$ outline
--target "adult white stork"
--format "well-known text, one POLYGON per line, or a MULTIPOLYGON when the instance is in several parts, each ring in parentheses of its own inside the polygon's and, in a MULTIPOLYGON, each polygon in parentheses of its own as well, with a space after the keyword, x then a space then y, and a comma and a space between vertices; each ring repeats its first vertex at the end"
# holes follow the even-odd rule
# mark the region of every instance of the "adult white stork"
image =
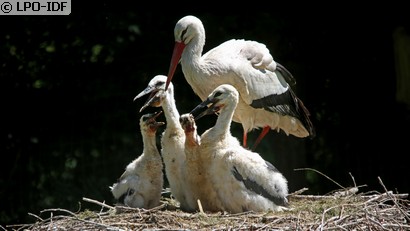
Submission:
POLYGON ((139 111, 143 111, 147 106, 158 107, 162 107, 166 120, 167 125, 161 137, 161 152, 164 162, 166 175, 171 191, 171 193, 180 204, 181 209, 188 211, 193 211, 196 207, 196 203, 191 194, 191 191, 188 187, 185 180, 185 154, 184 150, 185 136, 184 132, 179 121, 180 114, 179 113, 176 106, 174 96, 174 88, 171 83, 165 92, 165 85, 167 77, 163 75, 157 75, 151 79, 147 87, 134 98, 135 100, 147 94, 150 94, 149 98, 139 111))
POLYGON ((275 62, 266 45, 253 41, 238 39, 229 40, 210 50, 202 56, 205 43, 205 30, 201 20, 194 16, 189 15, 182 18, 177 22, 174 30, 175 44, 170 64, 167 82, 167 86, 171 81, 179 61, 181 62, 182 70, 186 80, 190 85, 195 93, 204 101, 211 91, 221 84, 231 84, 239 91, 240 97, 237 108, 233 117, 233 121, 241 123, 243 128, 243 145, 247 148, 247 133, 256 128, 264 128, 254 144, 254 149, 269 130, 283 130, 287 135, 291 134, 297 137, 303 137, 314 136, 315 131, 309 117, 310 115, 303 103, 295 94, 286 80, 294 81, 293 77, 289 71, 279 63, 275 62))
POLYGON ((223 204, 224 210, 232 213, 236 213, 248 211, 281 211, 288 206, 287 196, 288 192, 287 180, 272 164, 266 161, 257 153, 241 146, 239 141, 231 135, 230 128, 235 109, 239 100, 239 93, 232 85, 224 84, 215 89, 204 102, 197 106, 191 113, 194 113, 201 108, 209 107, 195 118, 196 120, 207 114, 219 113, 215 126, 205 131, 201 136, 201 143, 197 151, 202 155, 210 155, 212 162, 207 164, 208 172, 214 188, 223 204))
MULTIPOLYGON (((221 199, 218 196, 211 179, 211 172, 209 172, 209 167, 213 161, 212 153, 201 153, 201 139, 197 132, 197 127, 194 118, 192 114, 188 113, 181 115, 180 120, 181 125, 185 132, 186 175, 186 180, 195 200, 199 200, 203 210, 213 212, 224 210, 221 199)), ((200 209, 197 205, 196 210, 200 209)))
POLYGON ((163 166, 162 159, 156 145, 156 132, 159 126, 166 124, 162 122, 158 122, 155 120, 161 112, 154 114, 146 114, 140 117, 140 127, 143 140, 143 153, 129 164, 127 166, 124 172, 115 184, 110 188, 113 195, 120 203, 130 207, 147 209, 155 207, 159 205, 163 186, 163 166))

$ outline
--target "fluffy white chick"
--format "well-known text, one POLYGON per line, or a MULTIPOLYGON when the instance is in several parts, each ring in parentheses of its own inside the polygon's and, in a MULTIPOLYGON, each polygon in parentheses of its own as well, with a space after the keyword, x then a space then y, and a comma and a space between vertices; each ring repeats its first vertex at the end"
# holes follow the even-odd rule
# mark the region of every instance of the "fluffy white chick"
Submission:
POLYGON ((143 140, 143 153, 133 161, 127 165, 125 171, 118 180, 111 188, 111 191, 115 199, 117 199, 119 203, 131 207, 149 209, 160 205, 161 194, 163 186, 163 165, 161 156, 156 145, 156 134, 158 127, 164 124, 164 122, 157 122, 156 119, 162 112, 157 113, 146 114, 140 117, 140 127, 143 140))
POLYGON ((205 131, 201 136, 201 144, 197 147, 196 152, 208 157, 211 161, 205 165, 216 194, 219 195, 214 199, 223 202, 223 211, 234 213, 239 213, 249 211, 261 212, 268 211, 283 211, 288 205, 287 197, 288 193, 288 187, 286 178, 270 163, 266 161, 257 153, 245 148, 239 143, 238 139, 231 135, 230 128, 233 115, 239 99, 239 93, 232 85, 224 84, 218 87, 210 94, 206 100, 195 108, 191 113, 194 114, 198 110, 202 108, 208 108, 195 118, 197 120, 205 115, 219 113, 215 126, 205 131))

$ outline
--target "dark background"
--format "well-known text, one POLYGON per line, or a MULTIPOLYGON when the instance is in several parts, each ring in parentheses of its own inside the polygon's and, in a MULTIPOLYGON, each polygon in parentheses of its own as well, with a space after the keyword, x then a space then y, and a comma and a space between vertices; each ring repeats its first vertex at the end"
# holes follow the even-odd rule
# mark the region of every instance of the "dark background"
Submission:
MULTIPOLYGON (((179 18, 192 13, 203 21, 207 35, 204 52, 231 38, 244 38, 265 43, 276 60, 288 68, 298 81, 294 89, 310 111, 317 135, 314 139, 299 139, 274 132, 268 134, 256 151, 277 166, 288 179, 291 192, 307 186, 309 194, 326 194, 341 187, 313 170, 294 170, 300 168, 309 168, 319 171, 344 187, 363 185, 360 192, 385 191, 376 177, 380 177, 387 188, 396 192, 408 193, 410 188, 407 162, 410 122, 409 106, 396 100, 396 75, 393 33, 401 26, 408 36, 410 16, 400 13, 405 7, 393 10, 367 11, 321 10, 292 14, 278 11, 254 15, 249 12, 237 14, 219 14, 185 11, 163 14, 130 4, 115 4, 104 1, 89 8, 73 6, 71 16, 1 16, 2 26, 0 31, 1 97, 1 163, 0 194, 1 198, 0 225, 34 222, 35 218, 27 213, 47 217, 51 214, 40 212, 48 208, 60 208, 75 211, 100 208, 82 201, 83 196, 113 205, 114 201, 108 187, 122 174, 125 166, 142 152, 142 141, 139 131, 138 120, 141 115, 138 111, 144 100, 134 102, 133 98, 144 88, 152 77, 158 74, 167 74, 174 43, 173 29, 179 18)), ((180 113, 188 112, 200 102, 182 76, 182 68, 178 67, 173 82, 176 89, 175 97, 180 113)), ((201 131, 213 125, 216 117, 202 118, 198 125, 201 131)), ((232 123, 232 133, 242 141, 242 127, 232 123)), ((260 133, 256 131, 250 134, 251 141, 260 133)))

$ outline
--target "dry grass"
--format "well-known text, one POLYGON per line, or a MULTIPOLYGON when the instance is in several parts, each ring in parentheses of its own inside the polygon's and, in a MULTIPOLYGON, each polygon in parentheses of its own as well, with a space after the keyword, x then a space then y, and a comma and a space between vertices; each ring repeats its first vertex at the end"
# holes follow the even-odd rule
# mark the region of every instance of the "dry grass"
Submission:
MULTIPOLYGON (((164 230, 410 230, 410 205, 407 194, 395 194, 385 188, 385 192, 381 193, 377 192, 358 193, 358 187, 335 192, 330 195, 321 196, 301 195, 304 189, 289 195, 290 210, 278 213, 269 212, 263 213, 256 213, 250 212, 238 214, 218 213, 187 213, 179 210, 174 200, 167 198, 163 199, 161 206, 149 210, 107 205, 84 197, 84 201, 101 205, 101 211, 86 211, 75 213, 62 209, 51 209, 42 211, 43 214, 51 214, 46 220, 31 213, 38 221, 33 224, 10 225, 5 228, 15 230, 139 230, 143 229, 164 230)), ((383 182, 379 180, 384 188, 383 182)))

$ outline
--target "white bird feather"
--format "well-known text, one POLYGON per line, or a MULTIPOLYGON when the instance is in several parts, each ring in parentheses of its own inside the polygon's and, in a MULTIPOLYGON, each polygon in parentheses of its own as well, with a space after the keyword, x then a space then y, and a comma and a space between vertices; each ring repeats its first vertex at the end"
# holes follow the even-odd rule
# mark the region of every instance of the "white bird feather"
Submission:
POLYGON ((144 105, 141 110, 149 106, 154 107, 162 107, 163 109, 167 124, 165 129, 161 136, 161 153, 164 161, 166 177, 167 177, 171 192, 175 199, 180 202, 181 209, 188 211, 193 211, 196 207, 196 201, 193 199, 192 194, 185 181, 185 154, 184 149, 185 135, 180 123, 179 120, 180 115, 175 104, 174 93, 174 88, 172 83, 165 92, 165 85, 167 77, 163 75, 158 75, 152 78, 145 89, 135 97, 135 99, 139 98, 147 94, 151 94, 144 105))
POLYGON ((288 191, 287 180, 272 164, 264 160, 258 153, 249 150, 240 145, 239 141, 231 135, 230 128, 233 115, 239 99, 239 93, 232 85, 224 84, 215 89, 204 102, 194 109, 191 113, 196 113, 196 111, 208 106, 207 110, 197 116, 196 120, 207 114, 219 113, 215 126, 205 131, 200 138, 201 143, 196 149, 196 155, 200 155, 209 178, 211 184, 216 195, 210 191, 204 195, 214 196, 214 198, 206 198, 210 201, 213 200, 222 203, 223 210, 233 213, 238 213, 248 211, 283 211, 288 205, 287 197, 288 191))
MULTIPOLYGON (((197 133, 197 129, 194 118, 191 114, 187 113, 180 116, 180 122, 185 132, 185 136, 186 172, 186 181, 192 193, 192 195, 195 201, 199 200, 204 211, 215 212, 224 210, 222 202, 218 196, 211 179, 212 178, 208 169, 212 160, 207 153, 202 153, 200 148, 201 142, 201 138, 197 133)), ((199 205, 194 208, 200 210, 199 205)))
POLYGON ((233 121, 241 123, 243 128, 243 144, 247 147, 247 133, 254 129, 265 128, 255 142, 254 147, 258 144, 265 134, 271 129, 284 132, 298 137, 313 137, 315 132, 309 117, 309 112, 300 99, 295 94, 286 80, 293 82, 293 77, 288 70, 279 63, 275 62, 268 48, 264 44, 254 41, 239 39, 231 39, 210 50, 202 55, 205 39, 205 30, 201 20, 194 16, 189 15, 182 18, 177 22, 174 29, 175 45, 168 74, 167 85, 172 80, 176 67, 180 61, 185 78, 195 93, 203 100, 218 86, 222 84, 231 84, 239 91, 240 96, 237 109, 233 116, 233 121))
POLYGON ((141 116, 139 125, 140 125, 144 148, 142 154, 127 165, 125 171, 118 180, 118 182, 113 184, 110 188, 113 195, 120 203, 130 207, 147 209, 155 207, 159 205, 163 186, 163 166, 162 159, 156 145, 156 132, 159 126, 163 125, 165 123, 155 121, 155 119, 160 113, 154 114, 146 114, 141 116))

